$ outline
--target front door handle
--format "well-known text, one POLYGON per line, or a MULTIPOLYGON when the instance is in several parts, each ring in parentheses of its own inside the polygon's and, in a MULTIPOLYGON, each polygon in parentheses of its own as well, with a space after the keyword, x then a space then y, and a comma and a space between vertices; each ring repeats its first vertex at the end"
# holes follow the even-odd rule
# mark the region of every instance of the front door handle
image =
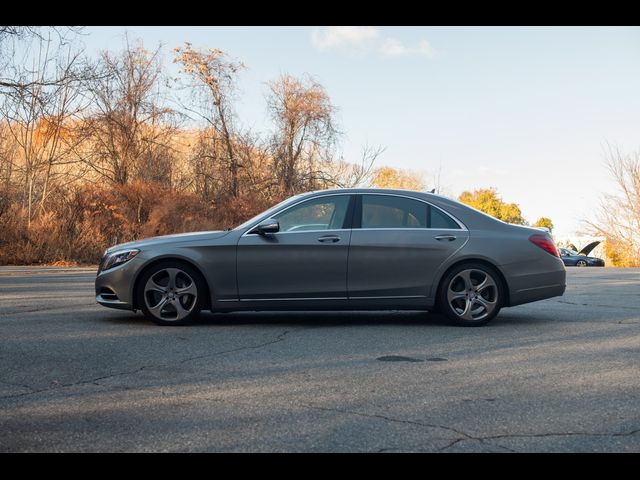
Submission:
POLYGON ((457 237, 454 235, 448 234, 444 234, 442 235, 438 235, 434 237, 436 240, 441 241, 447 240, 448 241, 452 241, 456 240, 457 237))
POLYGON ((322 236, 318 238, 318 242, 325 243, 335 243, 340 241, 340 237, 336 235, 325 235, 327 236, 322 236))

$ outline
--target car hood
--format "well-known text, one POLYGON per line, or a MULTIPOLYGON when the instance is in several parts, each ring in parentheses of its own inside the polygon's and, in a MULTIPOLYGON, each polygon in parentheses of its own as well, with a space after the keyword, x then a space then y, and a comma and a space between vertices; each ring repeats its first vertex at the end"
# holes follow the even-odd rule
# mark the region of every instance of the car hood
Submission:
POLYGON ((204 232, 195 232, 167 235, 154 237, 118 244, 107 249, 106 253, 110 253, 114 251, 130 248, 141 248, 170 243, 177 243, 202 240, 210 240, 223 237, 229 233, 229 231, 208 231, 204 232))
POLYGON ((588 256, 588 255, 595 247, 601 243, 600 241, 595 241, 590 243, 577 253, 580 255, 583 255, 588 256))

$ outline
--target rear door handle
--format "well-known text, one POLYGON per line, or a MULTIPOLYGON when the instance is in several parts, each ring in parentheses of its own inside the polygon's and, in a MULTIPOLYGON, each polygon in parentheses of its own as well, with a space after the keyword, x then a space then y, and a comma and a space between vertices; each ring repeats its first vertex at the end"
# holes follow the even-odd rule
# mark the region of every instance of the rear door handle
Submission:
POLYGON ((448 234, 444 234, 442 235, 438 235, 434 237, 436 240, 441 241, 447 240, 448 241, 452 241, 456 240, 457 237, 454 235, 448 234))
POLYGON ((340 237, 336 235, 325 235, 327 236, 322 236, 317 239, 319 242, 324 243, 335 243, 340 241, 340 237))

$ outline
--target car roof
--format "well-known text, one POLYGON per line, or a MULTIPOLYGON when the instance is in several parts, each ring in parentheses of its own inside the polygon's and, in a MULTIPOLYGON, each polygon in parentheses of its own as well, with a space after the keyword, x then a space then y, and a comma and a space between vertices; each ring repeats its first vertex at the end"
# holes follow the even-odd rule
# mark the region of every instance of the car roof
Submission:
POLYGON ((434 193, 405 189, 400 189, 378 188, 366 187, 368 188, 340 188, 316 190, 314 191, 304 193, 301 195, 309 195, 323 193, 392 193, 408 195, 425 195, 427 196, 442 197, 434 193))
POLYGON ((429 202, 443 209, 456 218, 465 225, 467 229, 501 228, 521 228, 526 229, 532 232, 540 232, 540 230, 527 227, 509 224, 501 221, 487 214, 451 198, 434 193, 403 189, 363 188, 338 188, 334 189, 318 190, 305 193, 295 197, 299 199, 328 194, 390 194, 411 197, 429 202))

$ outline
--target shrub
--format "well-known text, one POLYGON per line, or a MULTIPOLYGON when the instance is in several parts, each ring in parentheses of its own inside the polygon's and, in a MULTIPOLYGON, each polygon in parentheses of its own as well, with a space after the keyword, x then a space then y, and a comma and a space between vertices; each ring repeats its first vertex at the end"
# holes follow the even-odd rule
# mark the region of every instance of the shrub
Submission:
POLYGON ((11 204, 0 213, 0 264, 66 264, 70 263, 97 264, 104 249, 115 244, 152 236, 227 228, 235 226, 270 206, 270 202, 244 197, 209 203, 192 194, 172 191, 153 183, 134 182, 127 185, 108 187, 97 185, 85 185, 63 195, 50 210, 37 216, 27 228, 27 212, 17 204, 11 204))

